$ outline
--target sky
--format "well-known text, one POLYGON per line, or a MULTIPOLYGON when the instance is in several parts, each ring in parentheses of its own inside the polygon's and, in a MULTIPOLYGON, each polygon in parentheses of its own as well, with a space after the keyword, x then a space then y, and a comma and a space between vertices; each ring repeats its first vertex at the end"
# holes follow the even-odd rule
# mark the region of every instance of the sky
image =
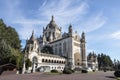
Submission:
POLYGON ((24 48, 25 42, 28 37, 28 40, 31 35, 33 30, 35 30, 34 31, 36 38, 43 34, 42 33, 43 27, 47 27, 45 26, 50 22, 52 14, 53 15, 54 15, 55 20, 58 25, 58 26, 62 27, 62 31, 63 33, 68 31, 68 27, 71 23, 73 27, 73 30, 78 32, 80 36, 83 31, 84 31, 86 35, 86 42, 87 54, 94 51, 96 54, 103 53, 109 55, 112 59, 116 59, 120 60, 120 0, 0 0, 0 18, 2 18, 7 25, 7 26, 11 26, 15 28, 17 31, 22 42, 21 44, 23 49, 24 48))

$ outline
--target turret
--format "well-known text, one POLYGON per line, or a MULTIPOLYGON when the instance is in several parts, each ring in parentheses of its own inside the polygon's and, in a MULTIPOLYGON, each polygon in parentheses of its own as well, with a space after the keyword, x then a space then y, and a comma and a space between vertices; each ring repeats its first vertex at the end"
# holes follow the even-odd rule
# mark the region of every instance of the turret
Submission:
POLYGON ((34 29, 32 32, 32 36, 31 34, 30 40, 34 41, 33 40, 35 39, 34 34, 34 29))
POLYGON ((46 37, 47 36, 43 35, 43 41, 46 42, 46 37))
POLYGON ((47 41, 53 40, 51 41, 56 40, 61 38, 61 28, 59 27, 58 26, 55 21, 54 18, 54 16, 52 16, 50 21, 48 25, 46 26, 46 30, 45 28, 43 34, 46 35, 47 41), (50 38, 51 36, 51 40, 50 38))
POLYGON ((72 25, 70 23, 68 30, 69 33, 72 33, 73 32, 72 28, 72 25))
POLYGON ((85 33, 83 32, 81 36, 81 42, 85 42, 85 33))
POLYGON ((54 16, 52 15, 51 23, 53 20, 54 22, 54 16))
POLYGON ((45 30, 45 29, 43 26, 43 34, 45 30))
POLYGON ((85 33, 83 32, 81 36, 81 40, 80 38, 81 44, 81 49, 82 61, 82 65, 83 67, 87 67, 87 63, 86 52, 86 47, 85 43, 86 45, 85 38, 85 33))

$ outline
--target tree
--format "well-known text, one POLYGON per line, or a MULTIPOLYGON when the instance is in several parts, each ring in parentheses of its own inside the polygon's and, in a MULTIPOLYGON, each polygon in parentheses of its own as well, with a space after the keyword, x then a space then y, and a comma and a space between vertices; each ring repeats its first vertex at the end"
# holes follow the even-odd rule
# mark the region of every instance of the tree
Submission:
POLYGON ((120 70, 120 61, 115 59, 114 58, 113 66, 114 70, 120 70))
POLYGON ((53 54, 53 50, 51 46, 46 46, 48 45, 44 46, 42 50, 40 51, 43 53, 53 54))
POLYGON ((0 37, 0 65, 1 65, 5 63, 9 62, 9 59, 11 55, 10 45, 9 47, 4 40, 5 39, 1 39, 0 37))
POLYGON ((113 68, 113 63, 110 57, 111 56, 109 56, 105 54, 101 53, 102 54, 98 54, 98 66, 99 70, 100 70, 105 68, 106 70, 106 68, 109 69, 113 68))
POLYGON ((21 50, 19 49, 21 49, 21 45, 20 44, 21 42, 19 38, 18 34, 15 29, 9 26, 7 27, 5 23, 4 23, 2 19, 0 19, 0 37, 5 40, 7 44, 9 44, 12 48, 17 49, 21 50))
POLYGON ((25 64, 27 71, 30 66, 31 68, 32 62, 29 60, 31 59, 26 59, 25 63, 27 64, 25 64))
POLYGON ((87 58, 89 61, 92 55, 92 53, 90 52, 87 57, 87 58))
POLYGON ((20 44, 21 42, 19 38, 18 34, 15 29, 9 26, 5 26, 7 25, 2 21, 4 20, 0 19, 0 65, 7 64, 7 63, 11 63, 15 65, 19 68, 20 68, 22 62, 21 58, 22 59, 21 55, 22 56, 20 49, 21 51, 21 45, 20 44))

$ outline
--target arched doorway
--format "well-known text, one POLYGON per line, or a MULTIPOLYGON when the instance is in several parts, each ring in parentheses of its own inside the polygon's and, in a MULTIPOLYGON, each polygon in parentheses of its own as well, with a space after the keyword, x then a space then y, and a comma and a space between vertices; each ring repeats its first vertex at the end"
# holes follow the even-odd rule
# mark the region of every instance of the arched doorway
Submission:
POLYGON ((38 64, 38 60, 36 56, 35 55, 32 59, 32 72, 36 72, 35 71, 37 68, 38 64))
POLYGON ((80 66, 81 61, 80 54, 79 53, 75 53, 74 56, 74 62, 76 66, 80 66))

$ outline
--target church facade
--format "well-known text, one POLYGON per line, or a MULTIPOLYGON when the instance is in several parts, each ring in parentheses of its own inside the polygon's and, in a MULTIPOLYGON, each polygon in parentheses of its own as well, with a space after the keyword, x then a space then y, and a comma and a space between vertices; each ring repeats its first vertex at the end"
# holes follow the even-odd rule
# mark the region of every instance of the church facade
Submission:
POLYGON ((78 33, 73 31, 72 25, 69 25, 68 28, 68 32, 62 34, 62 30, 56 23, 53 16, 52 17, 52 18, 48 25, 44 28, 43 26, 43 35, 38 38, 35 38, 34 34, 34 30, 29 40, 26 40, 26 45, 24 51, 25 49, 25 59, 29 58, 32 63, 32 66, 28 68, 30 69, 28 70, 32 70, 34 73, 37 70, 45 72, 46 71, 50 72, 48 71, 55 69, 62 72, 65 67, 73 69, 78 68, 88 67, 87 66, 86 48, 85 33, 83 32, 80 37, 78 33), (41 50, 46 46, 50 46, 52 48, 53 52, 52 54, 44 53, 41 52, 41 50))

